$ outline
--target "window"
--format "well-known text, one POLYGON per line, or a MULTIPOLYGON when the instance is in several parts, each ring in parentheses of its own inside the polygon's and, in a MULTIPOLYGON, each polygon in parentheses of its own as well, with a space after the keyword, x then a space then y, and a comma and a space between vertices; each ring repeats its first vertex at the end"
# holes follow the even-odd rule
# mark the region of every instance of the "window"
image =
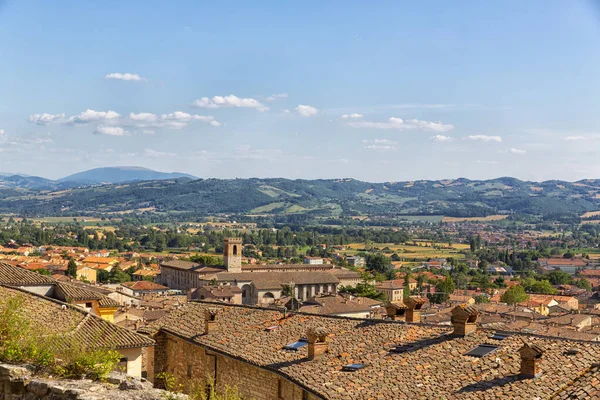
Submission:
POLYGON ((305 338, 300 338, 298 341, 288 344, 283 347, 283 349, 287 350, 291 350, 296 351, 300 348, 305 346, 308 344, 308 340, 305 338))
POLYGON ((497 340, 503 340, 509 337, 511 335, 499 333, 495 333, 494 335, 489 338, 497 340))
POLYGON ((237 245, 233 245, 233 255, 237 255, 238 254, 238 250, 237 245))
POLYGON ((395 353, 403 353, 408 351, 414 349, 414 346, 406 345, 398 345, 390 350, 390 352, 395 353))
POLYGON ((92 306, 93 306, 91 302, 86 302, 85 305, 86 308, 92 308, 92 306))
POLYGON ((187 377, 190 378, 192 377, 192 365, 190 364, 188 364, 187 369, 187 377))
POLYGON ((364 368, 365 366, 366 368, 366 364, 355 363, 353 364, 349 364, 342 367, 342 371, 351 372, 353 372, 364 368))
POLYGON ((498 348, 498 346, 487 344, 482 344, 477 347, 466 353, 465 354, 465 355, 474 357, 478 357, 480 358, 492 352, 498 348))

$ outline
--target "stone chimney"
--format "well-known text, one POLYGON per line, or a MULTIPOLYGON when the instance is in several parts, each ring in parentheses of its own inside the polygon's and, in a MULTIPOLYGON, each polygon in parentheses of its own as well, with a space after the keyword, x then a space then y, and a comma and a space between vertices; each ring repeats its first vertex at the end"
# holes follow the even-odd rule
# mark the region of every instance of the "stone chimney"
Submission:
POLYGON ((327 340, 328 332, 326 328, 322 327, 312 327, 307 330, 306 334, 308 341, 308 360, 318 359, 328 352, 327 340))
POLYGON ((466 305, 459 305, 452 310, 452 314, 451 321, 454 327, 453 336, 463 337, 473 333, 477 330, 476 325, 479 313, 474 307, 466 305))
POLYGON ((518 351, 520 352, 521 360, 520 376, 523 378, 534 378, 540 376, 542 372, 541 370, 541 366, 543 351, 538 345, 525 343, 518 351))
POLYGON ((217 323, 216 319, 219 312, 219 308, 211 307, 205 310, 205 334, 207 334, 215 330, 217 323))
POLYGON ((422 297, 409 297, 404 300, 404 304, 407 306, 405 321, 410 322, 421 323, 421 309, 425 303, 426 299, 422 297))
POLYGON ((388 318, 395 321, 405 321, 406 315, 407 306, 402 302, 392 302, 386 306, 386 310, 388 318))

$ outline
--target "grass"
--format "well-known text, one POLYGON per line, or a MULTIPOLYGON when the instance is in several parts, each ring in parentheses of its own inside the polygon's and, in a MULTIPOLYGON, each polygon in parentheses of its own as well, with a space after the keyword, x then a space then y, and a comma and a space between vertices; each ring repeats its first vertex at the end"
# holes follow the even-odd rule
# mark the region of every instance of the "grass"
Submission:
POLYGON ((251 213, 266 213, 274 210, 275 209, 285 206, 285 202, 273 202, 275 203, 270 203, 263 206, 261 206, 257 207, 252 210, 251 209, 251 213))

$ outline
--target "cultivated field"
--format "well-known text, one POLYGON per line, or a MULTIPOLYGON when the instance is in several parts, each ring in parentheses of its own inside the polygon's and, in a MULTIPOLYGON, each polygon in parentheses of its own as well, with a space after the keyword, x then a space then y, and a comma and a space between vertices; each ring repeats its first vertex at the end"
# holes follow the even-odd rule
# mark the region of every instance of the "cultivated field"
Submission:
MULTIPOLYGON (((392 243, 379 243, 369 244, 369 249, 374 248, 382 250, 386 247, 390 249, 389 256, 395 252, 401 259, 408 260, 417 260, 424 261, 433 258, 446 258, 450 257, 459 258, 464 258, 464 254, 459 253, 462 250, 469 249, 469 245, 465 244, 454 244, 450 247, 447 243, 416 242, 416 245, 408 244, 397 245, 392 243)), ((352 254, 365 249, 365 243, 353 243, 345 246, 346 250, 340 251, 340 253, 352 254)))
POLYGON ((443 217, 442 222, 484 222, 504 220, 504 219, 508 218, 508 215, 491 215, 484 217, 466 217, 462 218, 458 217, 443 217))
POLYGON ((600 211, 590 211, 592 212, 587 212, 582 215, 581 214, 581 218, 588 218, 600 215, 600 211))

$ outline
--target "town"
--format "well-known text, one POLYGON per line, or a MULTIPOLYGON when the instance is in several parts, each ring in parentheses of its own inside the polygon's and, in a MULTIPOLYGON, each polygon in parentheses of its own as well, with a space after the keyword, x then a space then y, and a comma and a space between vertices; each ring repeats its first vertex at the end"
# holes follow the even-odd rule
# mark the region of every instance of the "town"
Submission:
MULTIPOLYGON (((10 298, 24 298, 30 312, 54 314, 58 304, 65 304, 91 347, 107 347, 92 336, 110 329, 119 364, 128 375, 153 382, 155 386, 172 390, 164 375, 181 382, 211 377, 214 388, 234 387, 243 398, 343 398, 348 391, 344 376, 353 381, 358 375, 363 383, 350 398, 369 398, 379 392, 373 372, 390 364, 378 347, 392 354, 403 354, 405 365, 427 369, 455 358, 455 368, 493 352, 495 366, 478 363, 472 377, 505 371, 513 396, 548 395, 563 390, 579 390, 579 383, 566 381, 584 371, 558 369, 541 358, 566 357, 552 343, 567 343, 579 357, 592 357, 600 337, 600 259, 596 230, 585 227, 576 233, 549 233, 533 228, 515 230, 502 224, 472 222, 449 222, 433 225, 414 223, 399 229, 372 231, 365 229, 296 233, 287 227, 267 230, 254 226, 231 229, 231 225, 189 232, 181 228, 135 228, 124 225, 112 230, 91 226, 84 230, 79 223, 41 225, 33 221, 6 219, 1 235, 5 241, 0 248, 0 282, 6 307, 10 298), (566 382, 530 387, 522 380, 526 375, 554 381, 557 375, 566 382), (88 314, 106 326, 81 327, 92 323, 76 313, 88 314), (319 377, 332 372, 337 377, 334 384, 325 383, 319 377), (458 353, 446 354, 446 340, 453 340, 458 353), (362 349, 355 345, 377 334, 378 339, 362 349)), ((436 374, 425 374, 417 382, 437 381, 430 389, 441 395, 480 391, 495 392, 495 383, 484 379, 470 389, 450 380, 442 386, 436 374)), ((391 385, 389 395, 415 396, 414 388, 391 385)), ((36 331, 52 330, 51 322, 35 317, 31 321, 36 331)))

